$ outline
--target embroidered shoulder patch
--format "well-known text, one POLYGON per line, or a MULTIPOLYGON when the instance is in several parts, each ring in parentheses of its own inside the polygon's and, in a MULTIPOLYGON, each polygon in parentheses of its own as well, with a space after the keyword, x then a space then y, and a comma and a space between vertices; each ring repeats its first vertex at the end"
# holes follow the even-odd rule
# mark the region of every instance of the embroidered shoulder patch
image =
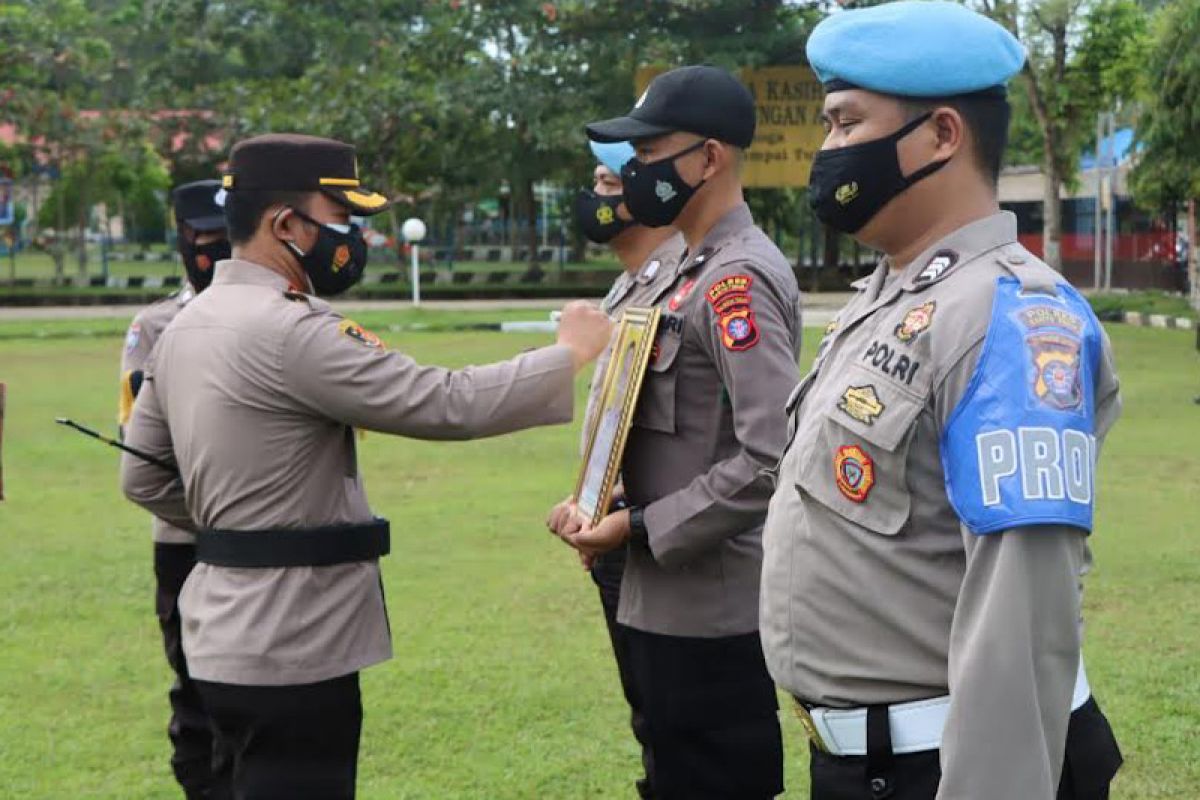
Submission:
POLYGON ((894 334, 899 341, 909 343, 916 339, 919 334, 931 326, 936 307, 936 301, 929 301, 907 311, 900 324, 895 327, 894 334))
POLYGON ((840 492, 848 499, 857 503, 865 502, 875 481, 873 460, 858 445, 846 445, 838 448, 834 458, 835 481, 840 492))
POLYGON ((731 296, 742 297, 749 301, 749 291, 753 281, 752 275, 738 274, 724 277, 714 282, 707 291, 707 299, 715 309, 720 301, 731 296))
POLYGON ((141 335, 141 325, 137 322, 133 322, 130 326, 127 332, 125 343, 125 349, 127 353, 133 352, 137 347, 140 341, 141 335))
POLYGON ((743 351, 749 349, 759 342, 759 333, 754 318, 753 312, 746 306, 733 310, 720 318, 719 324, 721 331, 723 344, 729 351, 743 351))
POLYGON ((360 325, 348 319, 342 321, 338 327, 338 331, 369 347, 376 348, 382 348, 382 343, 377 335, 365 329, 360 325))

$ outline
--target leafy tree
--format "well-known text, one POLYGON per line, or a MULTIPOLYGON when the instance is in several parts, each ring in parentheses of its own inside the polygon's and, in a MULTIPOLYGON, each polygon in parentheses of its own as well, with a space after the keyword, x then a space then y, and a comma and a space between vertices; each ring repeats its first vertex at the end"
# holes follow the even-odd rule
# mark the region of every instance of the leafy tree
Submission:
POLYGON ((1077 175, 1079 153, 1094 127, 1095 115, 1121 98, 1129 98, 1135 82, 1136 59, 1130 57, 1129 48, 1138 46, 1146 26, 1145 10, 1134 0, 979 0, 984 11, 1009 29, 1028 47, 1029 56, 1020 75, 1028 104, 1041 135, 1041 165, 1044 177, 1044 258, 1052 267, 1061 270, 1061 189, 1077 175))
POLYGON ((1200 195, 1200 51, 1196 44, 1200 39, 1200 0, 1177 0, 1161 7, 1155 15, 1141 88, 1143 111, 1137 126, 1137 136, 1142 148, 1133 175, 1133 190, 1139 202, 1156 209, 1174 212, 1185 202, 1188 208, 1189 268, 1192 305, 1200 310, 1200 265, 1197 258, 1196 203, 1200 195))

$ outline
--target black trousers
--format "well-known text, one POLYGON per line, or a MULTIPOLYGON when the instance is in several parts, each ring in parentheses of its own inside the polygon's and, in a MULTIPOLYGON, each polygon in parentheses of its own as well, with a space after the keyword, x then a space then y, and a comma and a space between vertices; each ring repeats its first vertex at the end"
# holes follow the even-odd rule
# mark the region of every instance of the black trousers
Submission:
MULTIPOLYGON (((941 777, 938 750, 892 756, 885 769, 884 784, 871 782, 880 778, 878 760, 873 765, 869 756, 832 756, 810 748, 811 800, 925 800, 934 800, 941 777)), ((1122 757, 1108 721, 1094 699, 1090 699, 1072 714, 1069 723, 1062 776, 1056 800, 1108 800, 1110 784, 1122 763, 1122 757)))
POLYGON ((783 792, 783 755, 775 688, 767 672, 758 633, 722 638, 697 638, 659 635, 617 625, 627 645, 630 677, 643 707, 648 745, 652 755, 655 796, 668 800, 764 800, 783 792))
POLYGON ((647 726, 640 698, 630 669, 628 647, 623 631, 616 620, 627 552, 625 548, 619 548, 599 557, 591 570, 591 575, 598 589, 607 628, 617 667, 623 693, 631 712, 630 723, 635 738, 641 747, 641 755, 644 774, 635 784, 639 795, 643 800, 654 798, 654 769, 653 756, 649 744, 647 726))
POLYGON ((194 683, 190 678, 181 642, 181 627, 178 599, 182 587, 196 562, 194 545, 156 543, 154 547, 154 568, 156 580, 155 603, 167 661, 175 674, 175 681, 168 694, 172 712, 168 726, 168 733, 172 746, 171 764, 175 777, 189 800, 201 800, 221 796, 223 790, 215 786, 212 767, 214 739, 211 722, 194 683))
POLYGON ((219 751, 224 755, 215 766, 218 777, 229 780, 232 800, 349 800, 355 797, 357 759, 362 719, 358 672, 314 684, 287 686, 245 686, 195 681, 216 728, 219 751))

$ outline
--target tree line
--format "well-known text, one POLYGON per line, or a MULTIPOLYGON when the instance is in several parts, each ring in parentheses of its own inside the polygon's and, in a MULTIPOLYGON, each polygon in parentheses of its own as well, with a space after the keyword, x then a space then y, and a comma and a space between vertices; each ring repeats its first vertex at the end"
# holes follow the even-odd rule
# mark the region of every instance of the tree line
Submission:
MULTIPOLYGON (((267 0, 12 0, 0 7, 0 121, 14 124, 22 138, 0 152, 0 163, 18 180, 40 170, 56 179, 40 227, 83 230, 91 207, 102 200, 138 229, 159 225, 155 201, 170 184, 214 175, 226 152, 210 146, 268 130, 292 130, 344 139, 358 146, 361 173, 398 201, 391 224, 418 212, 435 226, 456 219, 464 206, 508 186, 513 216, 527 221, 528 250, 535 251, 536 182, 585 182, 593 166, 582 136, 583 122, 627 111, 633 99, 633 72, 644 64, 712 63, 729 69, 803 63, 806 34, 837 4, 778 0, 325 0, 309 3, 267 0)), ((1141 155, 1134 184, 1140 200, 1156 210, 1172 212, 1200 194, 1200 53, 1200 0, 967 0, 1017 33, 1030 52, 1029 64, 1010 89, 1014 113, 1009 163, 1042 165, 1048 198, 1077 179, 1079 153, 1094 142, 1096 112, 1111 109, 1139 132, 1141 155)), ((765 228, 786 233, 811 225, 801 189, 756 189, 749 199, 765 228)), ((1056 259, 1057 203, 1046 213, 1048 261, 1056 259)), ((86 249, 77 242, 80 268, 86 271, 86 249)), ((55 258, 60 265, 68 246, 60 244, 55 258)))

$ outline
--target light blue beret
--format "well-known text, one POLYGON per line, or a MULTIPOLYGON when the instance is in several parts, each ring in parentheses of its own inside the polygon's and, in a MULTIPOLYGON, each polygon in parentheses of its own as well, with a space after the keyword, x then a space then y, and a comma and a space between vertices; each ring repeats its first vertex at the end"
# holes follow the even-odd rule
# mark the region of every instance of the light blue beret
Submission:
POLYGON ((805 47, 810 65, 828 92, 855 87, 885 94, 912 97, 942 97, 966 94, 1002 86, 1021 69, 1027 55, 1021 43, 1002 25, 957 3, 943 0, 904 0, 831 14, 815 27, 805 47))
POLYGON ((594 155, 598 161, 619 176, 623 166, 635 156, 634 148, 627 142, 602 143, 589 139, 589 144, 594 155))

